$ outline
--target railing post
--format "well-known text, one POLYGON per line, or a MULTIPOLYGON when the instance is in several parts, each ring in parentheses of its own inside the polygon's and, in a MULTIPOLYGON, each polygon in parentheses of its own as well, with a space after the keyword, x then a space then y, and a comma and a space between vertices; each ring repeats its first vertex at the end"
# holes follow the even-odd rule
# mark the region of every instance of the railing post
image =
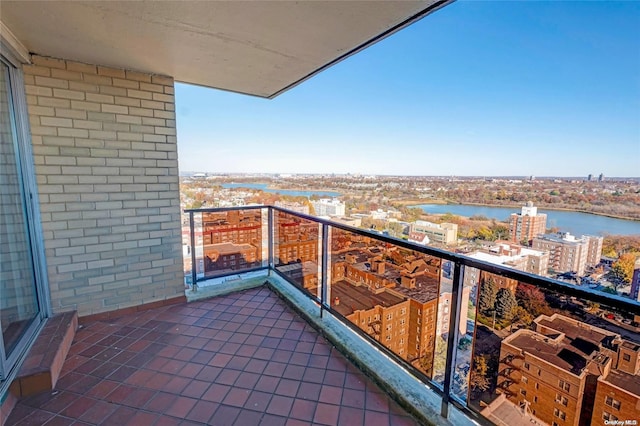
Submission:
POLYGON ((328 224, 322 224, 322 238, 321 242, 322 246, 321 278, 320 282, 321 286, 321 295, 320 314, 321 318, 323 317, 324 305, 327 304, 327 296, 328 288, 327 290, 328 262, 328 224))
POLYGON ((268 275, 271 276, 274 265, 274 219, 273 208, 270 206, 268 206, 268 275))
POLYGON ((460 307, 464 282, 464 267, 456 262, 454 265, 454 269, 451 300, 449 322, 445 370, 445 374, 443 388, 443 393, 441 409, 441 415, 448 419, 449 408, 449 404, 451 389, 451 385, 455 372, 455 361, 457 349, 457 340, 459 332, 459 327, 461 319, 460 316, 461 311, 460 307))
POLYGON ((194 212, 190 210, 189 215, 190 234, 191 244, 191 251, 192 273, 192 289, 194 292, 197 291, 197 272, 196 258, 195 235, 194 212))

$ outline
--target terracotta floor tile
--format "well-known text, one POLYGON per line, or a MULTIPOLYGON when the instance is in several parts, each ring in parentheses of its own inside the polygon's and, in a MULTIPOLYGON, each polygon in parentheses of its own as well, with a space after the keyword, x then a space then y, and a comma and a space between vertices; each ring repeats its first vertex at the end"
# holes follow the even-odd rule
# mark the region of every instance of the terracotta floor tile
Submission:
POLYGON ((340 407, 336 405, 331 405, 327 404, 319 403, 316 408, 315 414, 313 420, 315 423, 319 423, 325 425, 337 425, 340 409, 340 407))
POLYGON ((208 423, 211 418, 219 406, 219 404, 213 402, 205 401, 197 401, 191 411, 186 415, 186 419, 198 422, 204 423, 208 423))
POLYGON ((223 405, 224 404, 237 407, 243 407, 248 399, 250 391, 245 389, 235 388, 231 388, 223 401, 223 405))
POLYGON ((58 426, 99 424, 103 425, 196 425, 201 424, 253 426, 258 425, 416 425, 415 421, 385 395, 314 330, 266 288, 258 288, 209 300, 161 308, 105 321, 97 321, 87 324, 77 332, 56 391, 24 399, 15 408, 7 425, 22 424, 58 426))
POLYGON ((294 399, 289 397, 275 395, 272 397, 266 412, 268 413, 283 416, 288 416, 294 401, 294 399))
POLYGON ((307 400, 296 399, 292 407, 290 414, 291 417, 303 420, 311 421, 314 416, 317 404, 316 402, 307 400))
POLYGON ((214 414, 211 419, 211 423, 217 426, 231 426, 236 424, 235 421, 242 409, 236 407, 232 407, 223 405, 220 405, 214 414))
POLYGON ((390 424, 389 422, 390 418, 388 413, 384 413, 372 411, 365 410, 365 421, 364 419, 365 424, 374 424, 377 426, 389 426, 390 424))
POLYGON ((198 400, 194 399, 180 396, 176 398, 176 399, 171 406, 165 413, 165 414, 180 418, 184 418, 192 409, 198 400))

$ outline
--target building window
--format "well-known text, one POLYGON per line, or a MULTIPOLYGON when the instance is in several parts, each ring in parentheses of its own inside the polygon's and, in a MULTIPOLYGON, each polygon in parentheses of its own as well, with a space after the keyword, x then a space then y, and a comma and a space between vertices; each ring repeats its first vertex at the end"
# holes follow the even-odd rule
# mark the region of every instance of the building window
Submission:
POLYGON ((538 397, 536 396, 534 396, 534 401, 532 402, 537 403, 538 399, 538 397))
POLYGON ((392 319, 392 315, 390 312, 387 316, 387 320, 391 320, 392 319))
POLYGON ((522 382, 526 384, 527 382, 528 384, 528 378, 526 376, 522 376, 521 379, 522 382))
POLYGON ((605 404, 617 410, 620 410, 621 404, 621 402, 617 400, 610 396, 606 396, 605 399, 605 404))
POLYGON ((526 396, 527 393, 526 390, 522 389, 521 388, 520 393, 521 395, 526 396))
POLYGON ((561 394, 556 394, 555 402, 561 403, 562 405, 566 406, 568 405, 568 401, 567 397, 560 395, 561 394))
POLYGON ((566 418, 566 413, 556 408, 554 410, 554 416, 559 418, 563 420, 567 419, 566 418))
POLYGON ((617 417, 606 411, 603 411, 603 419, 606 420, 613 421, 617 421, 618 419, 617 417))
POLYGON ((531 369, 530 368, 530 364, 527 362, 524 363, 524 368, 527 370, 531 369))
POLYGON ((569 392, 570 388, 570 384, 562 380, 559 380, 559 387, 567 392, 569 392))
POLYGON ((623 354, 623 357, 624 361, 630 361, 631 357, 630 354, 625 354, 627 353, 623 354))
POLYGON ((535 388, 536 390, 539 389, 539 383, 536 382, 535 384, 535 388))

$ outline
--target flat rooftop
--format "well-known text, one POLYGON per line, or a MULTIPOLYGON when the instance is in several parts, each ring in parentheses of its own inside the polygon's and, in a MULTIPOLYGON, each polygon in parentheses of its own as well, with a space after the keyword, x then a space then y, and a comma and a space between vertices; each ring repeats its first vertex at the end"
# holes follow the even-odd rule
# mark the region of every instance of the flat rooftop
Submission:
POLYGON ((631 374, 617 370, 612 369, 604 381, 623 389, 637 396, 640 396, 640 376, 631 374))
POLYGON ((381 306, 386 307, 395 305, 405 300, 386 291, 376 294, 370 291, 365 286, 354 286, 343 280, 331 284, 331 295, 332 301, 337 297, 341 300, 339 305, 332 303, 332 307, 343 316, 347 316, 358 310, 369 310, 376 306, 381 306))
POLYGON ((416 288, 411 289, 399 286, 398 286, 392 290, 395 291, 407 297, 418 301, 424 303, 437 298, 439 294, 438 281, 435 279, 425 276, 421 276, 416 278, 416 288))
POLYGON ((518 330, 507 342, 511 345, 524 350, 530 354, 544 360, 557 367, 573 374, 578 375, 583 371, 587 364, 597 352, 597 346, 591 343, 580 339, 573 341, 566 339, 557 342, 538 333, 528 330, 518 330))
POLYGON ((601 344, 611 337, 615 335, 615 333, 608 333, 604 330, 594 326, 586 325, 583 327, 578 326, 560 316, 558 316, 551 320, 543 319, 537 322, 541 325, 563 333, 565 334, 567 339, 574 340, 579 338, 596 344, 601 344))

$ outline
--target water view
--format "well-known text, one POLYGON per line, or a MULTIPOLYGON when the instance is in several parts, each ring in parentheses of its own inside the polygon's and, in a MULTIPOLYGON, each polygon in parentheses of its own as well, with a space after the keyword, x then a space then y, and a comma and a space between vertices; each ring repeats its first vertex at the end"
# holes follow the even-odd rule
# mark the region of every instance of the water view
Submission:
MULTIPOLYGON (((537 212, 547 214, 547 228, 556 227, 562 230, 578 236, 583 235, 602 235, 606 234, 621 235, 640 235, 640 221, 636 221, 620 219, 578 212, 549 210, 539 208, 537 212)), ((467 205, 422 204, 417 206, 427 213, 432 214, 441 214, 450 213, 456 215, 469 217, 474 216, 483 216, 502 221, 507 219, 513 213, 519 213, 520 209, 513 207, 498 207, 467 205)))
POLYGON ((275 189, 268 188, 268 184, 258 183, 226 183, 221 185, 224 188, 246 188, 259 190, 270 193, 277 193, 282 195, 297 196, 303 196, 308 198, 314 195, 321 197, 339 197, 341 193, 333 191, 303 191, 297 190, 275 189))

